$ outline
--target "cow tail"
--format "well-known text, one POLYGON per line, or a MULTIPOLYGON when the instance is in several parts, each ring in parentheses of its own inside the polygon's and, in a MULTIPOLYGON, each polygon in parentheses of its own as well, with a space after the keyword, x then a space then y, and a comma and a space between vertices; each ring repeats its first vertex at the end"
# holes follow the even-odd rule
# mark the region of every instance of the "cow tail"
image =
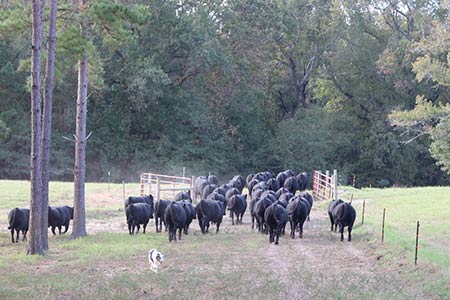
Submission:
POLYGON ((202 206, 203 204, 203 200, 202 200, 199 202, 198 209, 200 213, 200 215, 203 215, 203 210, 202 206))

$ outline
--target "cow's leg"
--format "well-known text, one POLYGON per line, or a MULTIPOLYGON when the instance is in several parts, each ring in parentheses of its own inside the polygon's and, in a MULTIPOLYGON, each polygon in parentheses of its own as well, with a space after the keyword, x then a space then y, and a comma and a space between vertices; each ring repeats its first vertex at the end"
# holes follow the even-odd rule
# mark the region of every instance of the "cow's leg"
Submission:
POLYGON ((206 230, 205 229, 206 233, 209 233, 210 222, 209 218, 208 220, 205 224, 206 230))
POLYGON ((56 226, 52 226, 51 229, 51 230, 54 236, 55 234, 56 236, 55 228, 56 230, 56 226))
POLYGON ((182 229, 184 229, 180 227, 179 230, 179 235, 178 239, 181 240, 182 229))
POLYGON ((291 220, 289 221, 291 229, 290 237, 294 239, 295 237, 295 226, 293 221, 291 220))
POLYGON ((252 224, 252 231, 254 228, 254 223, 255 219, 253 215, 251 218, 252 224))
POLYGON ((333 219, 331 214, 329 212, 329 217, 331 225, 331 229, 329 230, 333 231, 333 226, 334 224, 333 219))
POLYGON ((258 223, 259 227, 259 231, 262 233, 264 233, 264 221, 262 217, 258 217, 259 219, 259 225, 258 223))
POLYGON ((132 227, 130 222, 129 224, 128 222, 128 228, 130 236, 132 234, 131 227, 132 227))
POLYGON ((19 239, 19 234, 20 230, 18 229, 16 229, 16 238, 15 242, 18 243, 19 239))
POLYGON ((343 234, 344 230, 344 226, 341 224, 339 224, 339 231, 341 234, 341 241, 345 240, 344 239, 344 235, 343 234))
POLYGON ((348 240, 350 243, 351 239, 351 235, 352 227, 350 224, 348 227, 348 240))
POLYGON ((276 238, 275 243, 277 246, 279 242, 279 238, 281 231, 281 224, 277 224, 276 235, 275 240, 276 238))
POLYGON ((58 225, 58 230, 60 236, 62 233, 62 225, 58 225))
POLYGON ((11 237, 12 243, 16 242, 14 240, 14 228, 11 228, 11 237))
POLYGON ((232 225, 236 225, 234 223, 234 215, 233 211, 230 211, 230 216, 232 220, 232 225))
POLYGON ((172 240, 172 229, 170 225, 167 227, 169 227, 168 230, 169 238, 169 242, 173 241, 172 240))
POLYGON ((63 234, 67 233, 69 227, 69 223, 66 223, 65 225, 65 229, 63 233, 65 233, 63 234))
POLYGON ((273 228, 269 226, 269 241, 270 243, 274 242, 274 235, 273 228))
POLYGON ((144 223, 143 226, 143 234, 147 233, 146 232, 146 228, 148 223, 144 223))
POLYGON ((207 217, 202 217, 201 222, 201 229, 203 234, 206 234, 207 232, 207 225, 209 225, 209 221, 207 217))
POLYGON ((28 239, 26 237, 28 230, 26 229, 22 231, 23 235, 23 241, 26 241, 28 239))
POLYGON ((300 231, 299 236, 301 238, 303 238, 303 230, 304 220, 302 223, 302 220, 299 224, 299 233, 300 231))
POLYGON ((217 223, 216 232, 217 234, 219 231, 220 223, 220 222, 217 223))

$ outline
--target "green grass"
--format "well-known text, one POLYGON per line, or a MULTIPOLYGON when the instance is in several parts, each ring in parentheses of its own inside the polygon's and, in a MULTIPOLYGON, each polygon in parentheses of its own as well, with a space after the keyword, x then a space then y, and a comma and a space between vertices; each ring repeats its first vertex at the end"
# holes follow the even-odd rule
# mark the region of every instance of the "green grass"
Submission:
MULTIPOLYGON (((342 274, 328 274, 325 266, 320 267, 309 261, 291 257, 293 266, 283 266, 292 273, 280 278, 265 254, 272 246, 268 246, 267 237, 251 231, 248 224, 238 227, 224 226, 219 234, 202 235, 198 231, 197 220, 193 221, 194 232, 177 243, 168 243, 168 234, 155 234, 152 221, 148 233, 131 236, 125 231, 91 233, 84 239, 70 240, 68 235, 49 236, 49 251, 44 257, 25 255, 25 243, 12 244, 6 228, 9 208, 29 206, 29 182, 0 181, 1 198, 0 209, 0 299, 253 299, 284 298, 292 280, 301 281, 308 291, 306 298, 321 299, 450 299, 450 188, 366 189, 359 190, 347 187, 341 189, 341 197, 348 200, 353 193, 357 217, 352 243, 340 242, 335 234, 330 233, 325 218, 315 225, 321 236, 314 236, 306 230, 304 241, 297 240, 289 244, 284 236, 280 242, 280 261, 297 254, 292 251, 294 243, 303 243, 306 252, 324 249, 324 261, 331 255, 339 257, 340 250, 355 246, 369 263, 354 269, 349 265, 342 274), (154 247, 164 253, 168 262, 157 275, 149 270, 146 251, 154 247), (414 267, 415 226, 418 219, 421 223, 420 234, 419 265, 414 267), (386 210, 385 243, 381 244, 381 220, 384 207, 386 210), (365 223, 361 226, 362 199, 366 200, 365 223)), ((86 187, 87 220, 100 226, 123 219, 122 184, 111 184, 109 193, 107 184, 88 183, 86 187)), ((71 204, 73 183, 51 183, 50 202, 55 205, 71 204)), ((126 187, 127 195, 139 193, 139 184, 130 184, 126 187)), ((315 202, 314 209, 321 214, 326 211, 327 202, 315 202)))
MULTIPOLYGON (((365 223, 380 240, 381 232, 383 209, 386 209, 384 243, 394 249, 396 253, 400 252, 411 259, 414 259, 417 220, 420 222, 419 235, 419 260, 435 263, 450 268, 450 187, 397 188, 385 189, 365 189, 359 190, 345 187, 346 193, 344 197, 348 199, 352 193, 355 199, 366 199, 365 214, 365 223)), ((357 223, 361 222, 362 204, 360 200, 354 205, 357 209, 358 218, 357 223)))

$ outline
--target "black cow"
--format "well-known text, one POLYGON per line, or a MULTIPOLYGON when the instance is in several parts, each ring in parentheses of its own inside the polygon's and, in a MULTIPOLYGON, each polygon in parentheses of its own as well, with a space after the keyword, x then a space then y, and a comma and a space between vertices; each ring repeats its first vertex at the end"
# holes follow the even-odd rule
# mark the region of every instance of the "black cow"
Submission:
POLYGON ((126 209, 130 204, 137 203, 146 203, 150 205, 153 209, 153 205, 154 199, 153 197, 150 193, 149 195, 143 196, 131 196, 126 199, 124 204, 125 208, 126 209))
POLYGON ((276 179, 278 183, 279 187, 283 187, 284 185, 284 183, 287 177, 283 172, 280 172, 276 177, 276 179))
POLYGON ((269 233, 269 243, 275 242, 276 245, 278 245, 280 235, 284 229, 288 220, 288 214, 286 209, 282 206, 275 202, 268 207, 265 211, 264 216, 265 223, 268 229, 269 233))
POLYGON ((258 188, 256 189, 252 192, 251 197, 253 199, 261 198, 261 195, 267 190, 265 190, 258 188))
POLYGON ((355 209, 350 205, 352 204, 346 203, 345 202, 335 206, 332 213, 333 215, 333 220, 335 224, 339 225, 339 231, 341 234, 341 241, 345 240, 344 239, 343 230, 344 232, 344 227, 348 226, 348 241, 351 241, 351 233, 354 222, 356 218, 356 213, 355 209))
POLYGON ((255 208, 256 204, 260 199, 261 198, 252 198, 249 204, 249 209, 251 217, 252 225, 252 229, 254 229, 254 224, 256 217, 256 212, 255 208))
POLYGON ((282 172, 285 174, 287 180, 288 177, 295 177, 296 175, 294 171, 290 169, 288 169, 282 172))
POLYGON ((170 203, 170 201, 161 199, 162 200, 157 201, 154 206, 154 214, 156 231, 157 233, 162 231, 162 223, 164 222, 166 232, 167 230, 167 225, 164 220, 164 214, 165 210, 170 203))
POLYGON ((286 188, 282 187, 280 188, 276 191, 276 195, 278 199, 279 198, 281 194, 288 193, 290 193, 290 190, 286 188))
POLYGON ((216 233, 219 232, 219 228, 225 213, 225 207, 222 202, 214 200, 202 200, 197 204, 196 209, 197 213, 197 217, 202 233, 205 234, 209 231, 210 222, 216 223, 216 233))
POLYGON ((51 232, 52 230, 53 235, 56 235, 55 229, 58 228, 59 234, 66 233, 68 230, 71 218, 72 220, 73 218, 73 207, 67 206, 63 206, 53 207, 49 206, 48 209, 48 227, 51 227, 51 232), (62 226, 66 226, 64 232, 60 232, 62 231, 62 226))
POLYGON ((304 191, 306 188, 308 184, 309 178, 309 176, 307 172, 303 172, 297 175, 297 179, 299 183, 299 189, 300 191, 304 191))
POLYGON ((271 198, 269 199, 273 202, 272 203, 276 201, 277 199, 276 193, 274 191, 270 190, 267 190, 262 193, 261 193, 260 197, 263 198, 267 198, 265 197, 271 198))
POLYGON ((208 183, 213 185, 217 185, 215 186, 219 185, 219 181, 217 177, 218 176, 213 175, 209 175, 207 178, 208 183))
POLYGON ((232 221, 232 225, 234 225, 234 214, 236 214, 236 224, 242 224, 242 219, 244 214, 247 207, 247 195, 241 195, 237 194, 232 196, 228 202, 228 209, 230 210, 232 221))
POLYGON ((11 231, 11 235, 12 243, 20 241, 19 240, 19 232, 22 231, 22 241, 26 241, 26 236, 29 226, 29 220, 30 210, 27 208, 14 208, 9 212, 8 217, 9 224, 8 229, 12 230, 11 231), (16 240, 14 240, 14 229, 16 232, 16 240))
POLYGON ((287 208, 288 216, 291 228, 291 235, 290 233, 291 238, 295 238, 295 230, 299 227, 299 235, 301 239, 303 236, 303 226, 308 214, 308 209, 307 202, 302 200, 300 197, 296 197, 288 203, 287 208))
POLYGON ((284 183, 284 187, 288 189, 291 193, 295 195, 295 194, 299 187, 299 185, 296 177, 292 176, 287 178, 284 183))
POLYGON ((264 181, 264 182, 268 180, 269 179, 266 172, 260 172, 256 173, 253 179, 255 179, 259 182, 264 181))
POLYGON ((224 186, 219 186, 212 192, 214 193, 218 193, 224 196, 225 196, 226 192, 229 188, 228 188, 224 186))
POLYGON ((203 189, 205 186, 209 184, 206 176, 201 176, 196 178, 195 177, 194 188, 194 198, 197 199, 197 197, 202 195, 203 189))
POLYGON ((181 240, 181 235, 182 231, 185 227, 187 218, 186 211, 184 207, 187 203, 177 202, 171 202, 167 207, 164 214, 164 220, 168 227, 169 235, 169 243, 173 240, 177 241, 176 234, 177 228, 179 231, 179 240, 181 240))
POLYGON ((280 185, 279 185, 277 180, 274 178, 270 178, 267 182, 268 189, 273 191, 276 192, 280 187, 280 185))
POLYGON ((308 214, 307 220, 310 221, 310 212, 313 205, 313 198, 311 194, 307 192, 302 192, 301 194, 300 192, 300 197, 301 197, 307 200, 309 204, 310 208, 308 214))
POLYGON ((233 187, 238 189, 240 194, 241 193, 242 193, 243 188, 244 188, 246 183, 244 178, 240 175, 236 175, 230 180, 229 185, 231 185, 233 187))
POLYGON ((207 200, 211 200, 220 201, 222 204, 224 208, 223 213, 224 216, 226 213, 227 202, 225 196, 224 196, 221 194, 213 192, 212 194, 208 195, 209 196, 205 199, 207 200))
POLYGON ((292 193, 288 191, 289 192, 282 193, 278 198, 279 201, 284 201, 288 203, 291 198, 295 196, 292 193))
POLYGON ((208 184, 204 186, 202 192, 202 199, 206 199, 208 195, 210 195, 218 186, 214 184, 208 184))
MULTIPOLYGON (((265 221, 265 210, 273 203, 270 197, 265 197, 256 202, 253 208, 253 212, 252 217, 256 218, 259 232, 264 233, 266 232, 265 221)), ((252 221, 253 223, 253 218, 252 221)))
POLYGON ((227 202, 228 203, 233 195, 241 194, 240 193, 238 189, 233 187, 226 191, 225 198, 227 202))
POLYGON ((189 190, 187 191, 183 191, 176 194, 174 198, 174 201, 189 200, 192 204, 191 191, 189 190))
POLYGON ((255 176, 255 174, 253 173, 251 173, 247 175, 245 182, 247 187, 249 186, 250 181, 252 181, 252 180, 255 176))
POLYGON ((334 220, 333 215, 333 211, 336 206, 340 204, 344 203, 344 201, 340 199, 331 201, 328 207, 328 214, 330 219, 331 227, 331 231, 333 231, 333 227, 334 227, 334 231, 338 230, 337 229, 337 224, 336 226, 334 220))
POLYGON ((247 185, 249 193, 250 196, 253 197, 253 187, 260 182, 255 178, 253 178, 247 185))
POLYGON ((126 216, 129 232, 130 235, 134 233, 136 226, 138 234, 140 227, 140 225, 143 224, 143 233, 145 234, 146 227, 148 223, 150 218, 153 218, 153 206, 146 203, 134 203, 127 206, 126 211, 126 216))
POLYGON ((185 234, 188 234, 189 227, 193 219, 196 219, 196 210, 192 203, 187 200, 184 200, 178 203, 183 204, 183 208, 185 209, 186 216, 186 220, 184 228, 184 230, 183 230, 185 234))

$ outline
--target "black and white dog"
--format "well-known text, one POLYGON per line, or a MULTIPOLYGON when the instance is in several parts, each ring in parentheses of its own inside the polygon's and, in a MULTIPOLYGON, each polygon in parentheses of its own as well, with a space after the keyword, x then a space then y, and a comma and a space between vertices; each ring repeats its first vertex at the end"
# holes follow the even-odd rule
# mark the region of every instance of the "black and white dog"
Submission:
POLYGON ((149 263, 152 271, 153 271, 156 273, 158 272, 158 268, 160 264, 164 261, 164 257, 162 253, 161 253, 156 249, 151 249, 148 254, 149 263))

